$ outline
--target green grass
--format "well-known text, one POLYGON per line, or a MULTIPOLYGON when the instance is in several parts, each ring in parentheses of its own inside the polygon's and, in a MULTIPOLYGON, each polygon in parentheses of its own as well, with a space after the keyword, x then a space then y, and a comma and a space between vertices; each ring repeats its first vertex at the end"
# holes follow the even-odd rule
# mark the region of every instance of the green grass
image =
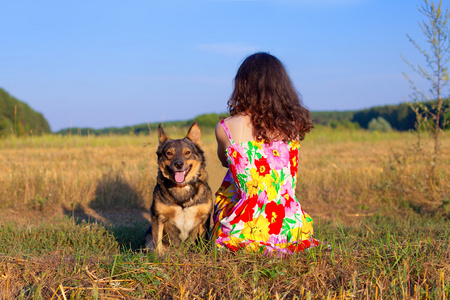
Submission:
POLYGON ((170 254, 160 257, 140 251, 145 230, 140 223, 126 226, 104 227, 98 224, 79 223, 67 218, 30 227, 9 223, 0 227, 0 254, 0 298, 10 296, 27 299, 37 299, 62 298, 62 290, 67 298, 77 299, 113 297, 131 298, 230 299, 275 299, 284 297, 288 299, 338 298, 353 297, 360 299, 390 298, 395 299, 447 299, 450 295, 450 226, 447 219, 411 215, 404 218, 377 216, 369 218, 359 226, 348 227, 340 224, 327 223, 316 225, 316 237, 330 245, 333 249, 316 248, 304 253, 285 258, 267 257, 256 254, 218 252, 207 247, 200 247, 192 249, 173 249, 170 254))
POLYGON ((111 233, 105 227, 95 224, 90 224, 83 222, 78 224, 72 219, 66 218, 62 218, 52 222, 43 222, 38 225, 20 225, 12 223, 6 223, 0 227, 0 234, 1 238, 0 251, 3 255, 14 257, 18 256, 27 257, 33 257, 52 254, 56 251, 66 252, 81 251, 87 255, 97 255, 102 252, 105 255, 110 255, 118 252, 119 244, 111 233))

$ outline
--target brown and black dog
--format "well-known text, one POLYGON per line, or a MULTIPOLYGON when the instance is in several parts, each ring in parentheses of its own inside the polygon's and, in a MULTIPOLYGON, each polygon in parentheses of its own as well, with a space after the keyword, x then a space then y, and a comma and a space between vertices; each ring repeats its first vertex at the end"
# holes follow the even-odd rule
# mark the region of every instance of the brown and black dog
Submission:
POLYGON ((170 246, 178 247, 183 243, 190 243, 198 239, 207 238, 212 224, 213 199, 211 190, 207 182, 207 177, 204 154, 201 148, 201 131, 198 123, 194 122, 190 128, 185 138, 173 140, 166 135, 160 123, 158 130, 159 146, 157 150, 158 162, 159 167, 156 186, 153 195, 153 200, 150 211, 152 225, 147 232, 145 239, 145 245, 148 250, 155 250, 160 255, 170 246))

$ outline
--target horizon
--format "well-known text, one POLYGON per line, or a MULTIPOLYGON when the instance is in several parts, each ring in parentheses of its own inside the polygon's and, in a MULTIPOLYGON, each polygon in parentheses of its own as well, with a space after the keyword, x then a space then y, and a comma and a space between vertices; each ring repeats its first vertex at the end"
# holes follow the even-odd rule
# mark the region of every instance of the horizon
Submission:
POLYGON ((411 89, 401 72, 406 72, 421 87, 426 87, 423 80, 417 77, 403 60, 402 56, 414 64, 423 64, 421 55, 408 40, 407 33, 421 45, 425 45, 418 23, 423 19, 418 9, 424 1, 349 0, 293 1, 255 0, 216 0, 133 2, 107 1, 63 3, 53 0, 47 0, 37 3, 22 1, 3 3, 4 17, 0 22, 4 44, 0 56, 3 65, 0 77, 0 86, 11 95, 44 115, 50 125, 52 132, 70 128, 86 128, 99 129, 165 121, 188 120, 202 114, 226 112, 226 103, 232 91, 232 82, 238 67, 245 57, 257 51, 265 51, 274 55, 283 62, 306 107, 313 111, 353 111, 379 106, 400 104, 408 100, 411 89))
MULTIPOLYGON (((121 129, 127 127, 131 127, 149 125, 154 125, 159 123, 163 124, 164 123, 170 123, 183 122, 192 121, 196 118, 203 115, 217 114, 219 115, 229 113, 225 112, 220 113, 212 112, 213 113, 208 113, 197 115, 192 118, 172 120, 165 120, 150 122, 139 123, 121 126, 109 126, 97 128, 86 126, 88 127, 72 127, 62 128, 57 131, 52 130, 52 133, 56 133, 60 131, 74 129, 85 129, 102 130, 116 128, 121 129)), ((317 113, 328 112, 335 112, 339 113, 352 112, 357 112, 363 110, 372 108, 377 106, 372 106, 374 107, 365 108, 358 110, 328 110, 314 111, 310 111, 311 114, 317 113)), ((395 104, 383 105, 379 107, 390 106, 396 106, 403 103, 395 104)), ((315 124, 318 125, 320 124, 315 124)))

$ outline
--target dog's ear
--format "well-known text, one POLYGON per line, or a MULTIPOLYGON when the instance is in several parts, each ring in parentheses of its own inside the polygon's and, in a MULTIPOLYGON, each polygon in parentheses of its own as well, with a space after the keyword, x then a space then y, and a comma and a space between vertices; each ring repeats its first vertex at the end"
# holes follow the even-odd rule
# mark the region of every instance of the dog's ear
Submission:
POLYGON ((199 147, 203 146, 202 145, 201 136, 201 130, 197 122, 194 122, 189 129, 187 134, 186 137, 199 147))
POLYGON ((158 132, 157 130, 158 137, 160 144, 160 145, 164 143, 166 141, 170 139, 166 134, 163 129, 160 123, 158 126, 158 132))

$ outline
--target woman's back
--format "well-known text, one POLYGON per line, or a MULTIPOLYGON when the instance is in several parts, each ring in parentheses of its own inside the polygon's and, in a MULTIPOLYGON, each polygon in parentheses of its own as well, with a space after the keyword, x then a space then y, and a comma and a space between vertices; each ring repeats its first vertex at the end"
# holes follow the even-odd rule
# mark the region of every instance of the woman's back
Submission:
MULTIPOLYGON (((252 141, 256 141, 257 139, 253 134, 253 128, 250 116, 246 115, 239 114, 234 116, 229 117, 224 120, 230 133, 233 138, 234 142, 238 144, 252 141)), ((226 149, 230 146, 230 142, 228 137, 222 126, 221 127, 220 122, 216 128, 216 136, 218 144, 218 154, 219 158, 224 166, 227 167, 225 153, 226 149)), ((268 136, 272 136, 272 140, 277 140, 277 137, 273 135, 269 132, 267 132, 268 136)))
POLYGON ((250 116, 244 115, 239 114, 231 117, 228 117, 225 121, 231 134, 232 134, 235 143, 240 143, 248 141, 257 140, 253 135, 253 128, 251 122, 250 116))

